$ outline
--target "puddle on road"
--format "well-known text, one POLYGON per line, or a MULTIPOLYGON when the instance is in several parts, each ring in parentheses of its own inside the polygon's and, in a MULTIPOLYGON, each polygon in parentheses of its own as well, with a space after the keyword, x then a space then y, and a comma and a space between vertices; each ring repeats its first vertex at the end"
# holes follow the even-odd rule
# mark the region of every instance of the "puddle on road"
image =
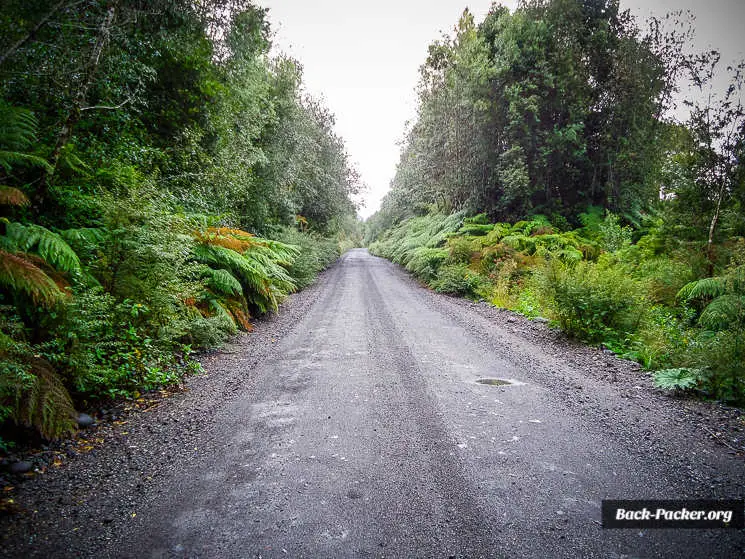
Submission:
POLYGON ((496 386, 500 386, 516 384, 513 381, 505 379, 495 378, 483 378, 475 380, 477 383, 487 385, 496 386))

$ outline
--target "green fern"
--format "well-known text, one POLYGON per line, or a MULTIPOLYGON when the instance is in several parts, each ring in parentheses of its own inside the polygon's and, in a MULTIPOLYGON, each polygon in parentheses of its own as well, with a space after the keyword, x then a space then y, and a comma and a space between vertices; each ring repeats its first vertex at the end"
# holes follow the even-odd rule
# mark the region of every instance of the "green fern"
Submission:
POLYGON ((699 324, 708 330, 713 331, 720 331, 736 326, 745 319, 745 295, 729 294, 725 294, 718 297, 708 304, 699 317, 699 324))
POLYGON ((225 304, 216 299, 210 299, 209 304, 210 309, 214 314, 214 315, 227 322, 235 326, 235 320, 227 308, 225 304))
POLYGON ((699 317, 699 324, 710 331, 721 331, 729 329, 742 329, 745 325, 745 264, 729 270, 724 276, 705 278, 686 284, 678 293, 678 298, 688 301, 701 300, 708 302, 699 317))
MULTIPOLYGON (((45 439, 55 439, 74 431, 76 414, 70 396, 61 379, 52 369, 47 361, 34 355, 34 349, 27 343, 15 339, 0 330, 0 421, 9 418, 18 424, 36 428, 45 439)), ((9 322, 3 322, 2 327, 9 327, 9 322)))
POLYGON ((290 265, 299 253, 299 248, 279 242, 251 237, 245 237, 238 232, 231 237, 244 242, 233 245, 227 235, 233 231, 224 229, 219 239, 202 234, 197 236, 198 241, 193 250, 194 259, 216 270, 222 270, 216 278, 213 272, 211 282, 213 287, 223 292, 236 286, 228 276, 239 282, 242 294, 248 302, 263 312, 276 311, 281 298, 296 289, 296 285, 284 266, 290 265), (227 246, 236 246, 235 250, 227 246))
POLYGON ((77 255, 61 236, 41 226, 33 224, 25 225, 18 223, 7 223, 6 228, 6 238, 15 245, 17 251, 22 252, 34 251, 46 262, 62 272, 79 272, 81 268, 80 260, 77 255))
POLYGON ((707 298, 714 298, 726 293, 727 288, 725 279, 721 277, 712 277, 702 279, 688 283, 679 291, 677 297, 684 300, 707 298))
POLYGON ((38 122, 33 113, 27 109, 12 106, 4 102, 0 101, 0 146, 12 150, 25 150, 35 143, 37 138, 36 133, 38 126, 38 122))
POLYGON ((51 170, 51 166, 44 158, 26 152, 36 141, 36 131, 38 127, 38 123, 32 112, 26 109, 11 106, 0 101, 0 165, 8 174, 14 166, 30 166, 41 167, 47 170, 51 170))
POLYGON ((75 228, 61 231, 60 236, 69 243, 90 244, 97 244, 104 240, 104 234, 102 230, 98 228, 75 228))
POLYGON ((41 167, 47 170, 51 170, 51 165, 42 157, 31 154, 17 152, 0 149, 0 167, 1 165, 8 174, 14 166, 20 166, 41 167))
POLYGON ((223 295, 235 295, 242 294, 242 287, 240 283, 228 270, 222 269, 212 270, 214 269, 209 269, 209 285, 212 290, 223 295))
POLYGON ((12 417, 16 423, 36 428, 43 437, 49 440, 54 440, 73 432, 76 427, 76 413, 71 398, 60 377, 50 366, 47 362, 39 358, 32 358, 30 364, 30 371, 33 379, 30 387, 23 387, 17 390, 12 417))

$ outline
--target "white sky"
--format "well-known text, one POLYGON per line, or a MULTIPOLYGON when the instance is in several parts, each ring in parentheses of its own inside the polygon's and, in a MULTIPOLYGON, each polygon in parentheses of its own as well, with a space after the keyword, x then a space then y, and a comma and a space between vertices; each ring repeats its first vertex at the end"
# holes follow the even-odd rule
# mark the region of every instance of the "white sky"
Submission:
MULTIPOLYGON (((361 216, 367 217, 377 210, 394 174, 406 121, 414 118, 416 106, 415 88, 418 78, 418 68, 425 61, 428 45, 455 26, 464 8, 468 6, 478 22, 482 21, 491 4, 491 0, 257 0, 258 4, 268 8, 275 48, 299 60, 303 67, 304 82, 309 93, 322 97, 336 117, 336 132, 344 138, 350 156, 368 187, 362 201, 361 216)), ((696 49, 714 47, 723 53, 722 61, 728 63, 743 57, 745 50, 745 0, 622 0, 622 8, 630 8, 637 15, 645 19, 650 13, 661 16, 670 11, 688 8, 696 18, 696 49)), ((516 0, 506 0, 501 3, 513 9, 516 0)))

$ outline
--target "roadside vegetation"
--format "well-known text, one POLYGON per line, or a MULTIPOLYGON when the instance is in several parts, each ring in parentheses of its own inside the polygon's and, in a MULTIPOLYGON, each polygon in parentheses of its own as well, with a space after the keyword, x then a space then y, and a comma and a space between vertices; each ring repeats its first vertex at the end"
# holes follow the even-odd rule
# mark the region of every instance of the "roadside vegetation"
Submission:
POLYGON ((739 405, 745 405, 745 206, 745 115, 742 104, 742 66, 720 68, 718 52, 687 53, 691 31, 680 13, 641 24, 612 1, 548 0, 522 2, 514 13, 496 5, 478 25, 466 10, 452 35, 432 44, 420 74, 418 117, 407 132, 393 186, 378 212, 366 222, 366 239, 372 252, 398 263, 436 291, 482 300, 533 317, 546 317, 570 335, 610 349, 655 371, 655 384, 664 389, 689 392, 739 405), (719 95, 711 82, 722 71, 730 77, 729 87, 719 95), (676 106, 681 84, 691 85, 687 100, 676 106))
POLYGON ((333 115, 303 91, 301 66, 291 58, 269 56, 270 32, 266 11, 246 2, 137 1, 9 1, 0 15, 0 285, 0 451, 12 444, 7 435, 27 437, 34 431, 48 440, 64 436, 76 428, 78 413, 112 399, 126 398, 179 381, 183 374, 200 369, 193 352, 218 346, 238 330, 250 330, 252 318, 277 309, 284 296, 307 285, 345 249, 359 241, 353 198, 360 182, 333 127, 333 115))

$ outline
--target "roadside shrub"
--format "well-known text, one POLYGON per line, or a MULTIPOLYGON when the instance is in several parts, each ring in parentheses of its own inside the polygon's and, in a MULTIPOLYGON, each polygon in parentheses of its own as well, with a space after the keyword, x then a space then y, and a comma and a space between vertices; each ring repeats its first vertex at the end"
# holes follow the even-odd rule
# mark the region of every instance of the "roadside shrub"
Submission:
POLYGON ((494 244, 484 248, 482 252, 480 263, 481 271, 488 275, 498 272, 505 263, 512 262, 518 257, 518 253, 512 248, 506 245, 500 244, 494 244))
POLYGON ((633 331, 638 327, 643 310, 643 294, 638 284, 621 270, 583 261, 573 265, 567 265, 553 260, 542 272, 542 287, 553 314, 563 329, 572 336, 592 342, 598 342, 610 338, 617 338, 633 331))
POLYGON ((658 371, 654 373, 654 383, 656 387, 668 390, 679 390, 683 391, 692 389, 698 385, 701 379, 701 372, 695 369, 681 368, 675 369, 667 369, 658 371))
POLYGON ((632 229, 627 226, 621 226, 619 217, 609 211, 599 226, 600 237, 602 246, 607 252, 616 252, 622 248, 630 245, 632 236, 632 229))
POLYGON ((519 290, 517 301, 512 309, 528 317, 533 318, 542 316, 543 312, 539 297, 534 290, 534 283, 532 278, 529 278, 525 287, 519 290))
POLYGON ((406 269, 413 273, 417 277, 429 283, 436 278, 440 268, 448 257, 448 251, 444 249, 423 247, 420 247, 414 250, 413 255, 406 267, 406 269))
POLYGON ((474 253, 474 245, 467 239, 459 236, 448 239, 448 253, 449 255, 448 262, 452 264, 468 264, 471 260, 474 253))
POLYGON ((305 233, 289 227, 277 227, 272 232, 272 237, 286 244, 300 247, 300 252, 290 265, 286 269, 295 282, 298 288, 301 289, 311 284, 319 273, 339 258, 341 252, 339 244, 336 240, 309 233, 305 233))
POLYGON ((471 297, 475 296, 482 283, 480 276, 461 263, 460 264, 448 265, 442 267, 437 277, 431 284, 434 289, 438 292, 467 297, 471 297))
POLYGON ((490 296, 490 302, 497 307, 506 308, 512 308, 515 302, 512 292, 513 290, 513 275, 517 269, 517 263, 513 259, 508 259, 503 262, 489 277, 493 285, 490 296))
POLYGON ((656 303, 672 307, 676 306, 676 296, 683 286, 693 280, 691 268, 687 264, 661 256, 642 261, 634 272, 634 276, 647 284, 647 290, 650 300, 656 303))
POLYGON ((699 334, 690 346, 686 356, 686 366, 699 370, 702 381, 702 389, 712 397, 721 400, 741 405, 745 404, 745 337, 742 331, 732 330, 713 332, 705 330, 699 334))
POLYGON ((632 356, 647 368, 652 369, 658 369, 677 366, 681 363, 681 359, 695 335, 686 324, 689 319, 685 316, 681 317, 678 309, 672 309, 664 306, 654 305, 646 312, 644 320, 637 335, 638 343, 632 356))

